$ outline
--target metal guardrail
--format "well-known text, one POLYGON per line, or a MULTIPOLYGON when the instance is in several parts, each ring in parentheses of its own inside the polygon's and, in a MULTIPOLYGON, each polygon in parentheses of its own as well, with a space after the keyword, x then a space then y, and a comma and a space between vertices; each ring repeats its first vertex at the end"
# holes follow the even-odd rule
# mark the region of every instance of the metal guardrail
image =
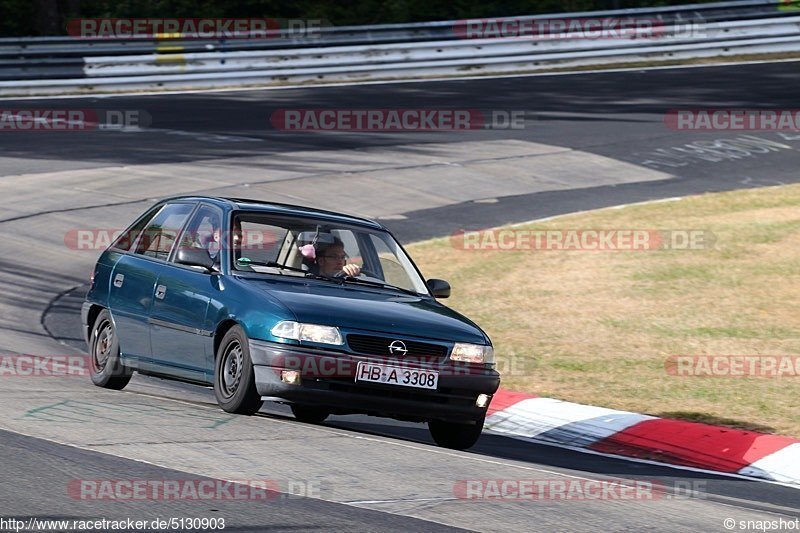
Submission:
POLYGON ((777 0, 745 0, 732 2, 658 8, 518 17, 511 18, 517 21, 592 19, 633 17, 653 19, 663 25, 657 38, 632 32, 616 39, 591 39, 568 33, 540 36, 521 35, 514 38, 466 39, 454 29, 465 21, 447 21, 407 24, 322 28, 317 37, 205 41, 176 38, 165 40, 141 39, 80 39, 73 37, 0 39, 0 95, 20 95, 185 87, 208 87, 308 81, 324 81, 525 71, 586 65, 657 61, 742 54, 800 52, 800 9, 785 9, 786 4, 777 0))
MULTIPOLYGON (((119 56, 86 58, 86 74, 90 77, 141 75, 242 71, 273 69, 286 71, 299 68, 322 68, 327 65, 350 66, 453 60, 468 60, 468 64, 482 65, 493 59, 521 59, 535 61, 545 54, 562 54, 629 50, 633 52, 649 49, 659 45, 637 33, 619 41, 602 40, 592 42, 588 47, 586 38, 560 38, 556 40, 483 39, 386 45, 313 48, 288 51, 251 51, 220 53, 193 53, 181 55, 181 61, 165 61, 163 55, 119 56)), ((750 40, 754 34, 763 38, 800 36, 800 17, 713 24, 690 28, 680 27, 654 41, 668 38, 672 46, 750 40), (694 31, 702 32, 702 36, 692 37, 694 31)))

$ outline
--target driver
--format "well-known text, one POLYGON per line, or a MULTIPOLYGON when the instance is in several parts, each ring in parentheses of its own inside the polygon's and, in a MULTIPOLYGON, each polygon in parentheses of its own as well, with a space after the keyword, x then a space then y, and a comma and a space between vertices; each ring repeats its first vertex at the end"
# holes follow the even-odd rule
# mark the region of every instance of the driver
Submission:
POLYGON ((344 244, 338 237, 334 237, 334 242, 330 244, 318 244, 316 252, 316 265, 320 274, 327 276, 334 276, 340 272, 344 272, 347 276, 356 277, 361 273, 361 269, 358 265, 352 264, 346 264, 347 256, 344 250, 344 244))

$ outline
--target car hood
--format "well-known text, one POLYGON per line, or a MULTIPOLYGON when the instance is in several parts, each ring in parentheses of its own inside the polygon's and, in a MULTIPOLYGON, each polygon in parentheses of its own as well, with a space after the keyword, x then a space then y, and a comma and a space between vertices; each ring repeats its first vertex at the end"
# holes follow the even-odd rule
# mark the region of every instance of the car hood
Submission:
POLYGON ((354 329, 456 342, 486 344, 488 339, 480 328, 464 316, 440 304, 436 300, 350 284, 340 285, 306 280, 302 281, 264 280, 240 278, 244 284, 256 290, 265 291, 278 300, 302 322, 336 326, 346 330, 354 329))

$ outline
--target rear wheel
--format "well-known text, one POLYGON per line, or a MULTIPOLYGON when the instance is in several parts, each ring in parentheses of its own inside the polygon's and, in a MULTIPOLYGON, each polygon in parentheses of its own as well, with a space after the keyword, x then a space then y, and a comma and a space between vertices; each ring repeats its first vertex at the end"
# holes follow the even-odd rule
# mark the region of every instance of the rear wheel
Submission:
POLYGON ((480 437, 484 423, 483 417, 474 424, 447 422, 436 420, 432 420, 428 422, 429 430, 435 442, 441 447, 460 450, 468 449, 474 445, 480 437))
POLYGON ((296 419, 302 422, 313 424, 319 424, 326 420, 330 414, 329 412, 323 409, 311 406, 304 405, 292 404, 291 409, 296 419))
POLYGON ((214 383, 214 390, 217 401, 221 408, 227 412, 236 414, 251 415, 259 411, 263 403, 256 389, 254 375, 253 365, 250 357, 248 339, 242 328, 238 325, 232 327, 223 338, 216 355, 214 383))
POLYGON ((127 385, 131 378, 133 371, 121 363, 119 342, 110 313, 104 309, 98 316, 93 327, 90 338, 90 374, 92 382, 97 386, 108 389, 121 390, 127 385))

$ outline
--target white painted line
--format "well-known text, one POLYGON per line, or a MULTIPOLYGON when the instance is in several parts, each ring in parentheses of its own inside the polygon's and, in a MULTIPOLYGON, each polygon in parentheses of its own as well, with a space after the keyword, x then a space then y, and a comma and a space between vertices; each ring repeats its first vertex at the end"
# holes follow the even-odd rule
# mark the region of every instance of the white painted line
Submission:
MULTIPOLYGON (((627 480, 613 476, 593 477, 582 476, 511 462, 486 458, 466 451, 460 452, 445 449, 430 445, 411 443, 401 440, 397 437, 382 437, 355 433, 359 430, 345 430, 323 426, 304 424, 307 429, 322 433, 332 434, 338 436, 384 444, 476 462, 519 469, 554 476, 585 481, 598 481, 606 479, 627 480)), ((166 464, 128 457, 124 455, 107 450, 99 451, 97 446, 89 444, 77 444, 44 437, 27 433, 15 428, 0 426, 1 429, 17 434, 65 446, 108 455, 194 475, 209 477, 216 479, 221 479, 211 474, 201 474, 166 464)), ((203 405, 188 401, 123 390, 119 391, 127 394, 147 397, 156 400, 163 400, 203 409, 222 411, 218 408, 203 405)), ((271 416, 269 420, 277 423, 296 426, 301 423, 293 420, 285 420, 271 416)), ((313 498, 336 503, 347 503, 323 498, 313 498)), ((242 483, 241 480, 228 480, 223 480, 242 483)))
MULTIPOLYGON (((610 210, 618 210, 634 206, 642 206, 667 202, 674 202, 703 195, 699 192, 698 194, 679 197, 672 197, 664 199, 657 199, 616 205, 593 209, 576 211, 545 217, 533 219, 522 222, 510 224, 506 224, 489 228, 485 228, 486 231, 508 227, 511 228, 521 227, 539 223, 554 221, 562 218, 599 212, 610 210)), ((450 239, 448 235, 447 237, 438 237, 408 244, 419 244, 450 239)), ((783 184, 760 187, 756 189, 775 189, 784 187, 788 184, 783 184)), ((750 189, 736 189, 739 190, 752 190, 750 189)), ((723 192, 735 192, 733 191, 720 191, 723 192)))
POLYGON ((764 477, 786 483, 793 483, 800 486, 800 443, 796 443, 788 446, 752 463, 751 465, 740 470, 740 474, 758 477, 764 477))
POLYGON ((446 498, 442 497, 443 498, 422 498, 402 499, 380 500, 365 500, 341 502, 346 504, 355 506, 394 503, 426 502, 435 502, 458 501, 460 500, 455 497, 450 497, 446 498))
POLYGON ((154 96, 179 94, 254 92, 258 91, 340 87, 366 85, 383 85, 436 82, 481 80, 554 76, 655 71, 671 69, 710 68, 795 62, 800 62, 797 58, 763 61, 749 61, 696 65, 669 65, 645 67, 634 67, 610 69, 597 69, 578 71, 516 74, 457 77, 459 76, 402 80, 385 80, 316 84, 303 84, 276 86, 257 86, 214 89, 192 89, 168 91, 151 91, 99 94, 30 96, 16 97, 0 97, 0 101, 7 100, 86 99, 108 98, 138 96, 154 96))
MULTIPOLYGON (((476 456, 468 452, 458 452, 436 447, 432 445, 412 444, 395 437, 379 437, 366 434, 353 433, 359 430, 341 429, 323 426, 305 424, 306 428, 319 432, 332 434, 338 436, 365 440, 447 456, 479 462, 528 470, 546 474, 566 477, 576 479, 593 481, 597 479, 579 476, 518 464, 476 456)), ((122 390, 123 393, 147 397, 158 400, 163 400, 209 410, 220 411, 217 406, 205 405, 189 401, 166 397, 145 393, 122 390)), ((296 425, 300 422, 286 418, 281 418, 268 414, 267 418, 271 421, 286 425, 296 425)), ((90 447, 85 447, 53 440, 53 442, 83 449, 94 449, 90 447)), ((7 429, 12 432, 19 433, 16 429, 7 429)), ((27 435, 36 438, 42 438, 32 435, 27 435)), ((671 466, 662 464, 662 466, 671 466)), ((163 468, 172 468, 167 466, 163 468)))

